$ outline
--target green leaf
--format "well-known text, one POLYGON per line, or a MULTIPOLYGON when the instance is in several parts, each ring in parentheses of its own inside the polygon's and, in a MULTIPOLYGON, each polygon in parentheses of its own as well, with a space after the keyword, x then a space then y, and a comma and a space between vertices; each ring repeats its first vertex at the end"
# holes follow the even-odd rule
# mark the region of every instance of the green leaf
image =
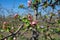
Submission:
POLYGON ((9 37, 8 40, 13 40, 13 37, 9 37))
POLYGON ((7 29, 7 32, 11 31, 10 30, 9 26, 7 29))
POLYGON ((20 15, 18 15, 18 18, 20 18, 20 15))
POLYGON ((41 2, 43 0, 32 0, 32 4, 33 2, 35 5, 36 1, 41 2))
POLYGON ((60 31, 60 28, 56 28, 57 31, 60 31))
POLYGON ((58 20, 58 24, 60 24, 60 20, 58 20))
POLYGON ((27 28, 30 24, 28 23, 26 23, 27 28))
POLYGON ((3 38, 3 35, 0 34, 0 39, 3 38))
POLYGON ((48 18, 48 15, 44 15, 44 18, 48 18))
POLYGON ((38 2, 42 2, 42 0, 38 0, 38 2))
POLYGON ((43 8, 47 8, 48 4, 47 2, 43 4, 43 8))
POLYGON ((18 8, 24 8, 24 5, 22 4, 20 4, 18 8))

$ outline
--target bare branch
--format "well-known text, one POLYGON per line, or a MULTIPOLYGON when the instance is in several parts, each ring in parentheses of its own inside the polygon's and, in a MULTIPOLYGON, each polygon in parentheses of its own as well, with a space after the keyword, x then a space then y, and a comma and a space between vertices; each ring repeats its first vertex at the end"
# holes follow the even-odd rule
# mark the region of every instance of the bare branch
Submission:
POLYGON ((1 40, 5 40, 4 39, 17 34, 18 32, 19 34, 19 32, 23 26, 23 23, 17 30, 17 31, 1 39, 1 40))

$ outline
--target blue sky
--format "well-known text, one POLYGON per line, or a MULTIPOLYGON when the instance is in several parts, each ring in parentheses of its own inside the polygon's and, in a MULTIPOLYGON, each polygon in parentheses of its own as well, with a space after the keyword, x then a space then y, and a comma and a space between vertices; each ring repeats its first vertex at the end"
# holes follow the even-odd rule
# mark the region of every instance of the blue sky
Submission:
MULTIPOLYGON (((22 9, 18 9, 18 6, 21 4, 25 4, 23 5, 27 6, 27 1, 29 0, 0 0, 0 5, 1 3, 2 7, 9 10, 12 9, 16 12, 17 12, 21 13, 19 14, 26 13, 28 12, 22 9)), ((60 9, 60 6, 57 6, 56 9, 60 9)), ((50 6, 47 10, 47 11, 50 10, 51 12, 51 10, 50 6)), ((42 12, 43 13, 46 13, 44 12, 43 11, 42 9, 42 12)), ((4 14, 7 15, 7 13, 4 14)))
POLYGON ((27 6, 27 0, 0 0, 0 4, 1 4, 3 8, 8 9, 14 9, 15 12, 20 12, 21 13, 26 12, 22 9, 18 9, 18 6, 21 4, 25 4, 23 5, 27 6))
POLYGON ((3 7, 8 8, 12 8, 14 5, 16 9, 17 7, 18 9, 19 4, 23 4, 22 3, 26 5, 27 4, 27 0, 0 0, 0 5, 1 3, 3 7))

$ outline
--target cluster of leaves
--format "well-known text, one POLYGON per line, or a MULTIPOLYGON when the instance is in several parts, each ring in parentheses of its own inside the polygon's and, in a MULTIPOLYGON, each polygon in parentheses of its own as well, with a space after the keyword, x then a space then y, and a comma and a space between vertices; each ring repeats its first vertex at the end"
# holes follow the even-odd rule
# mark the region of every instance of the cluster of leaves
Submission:
MULTIPOLYGON (((42 18, 37 21, 37 20, 34 20, 33 17, 31 14, 29 14, 27 16, 24 16, 22 17, 17 14, 15 14, 13 18, 14 18, 14 20, 17 20, 18 19, 18 21, 19 21, 24 24, 24 27, 21 30, 23 30, 23 32, 27 29, 30 30, 35 28, 37 28, 37 30, 40 34, 44 34, 42 36, 44 36, 44 37, 42 37, 42 40, 44 38, 46 39, 45 37, 49 37, 49 38, 47 38, 48 39, 51 40, 51 38, 53 39, 56 39, 56 37, 52 37, 52 34, 53 36, 60 35, 60 20, 56 18, 56 19, 54 19, 54 17, 52 17, 57 15, 52 14, 52 15, 49 16, 48 15, 46 15, 48 17, 42 16, 42 18), (51 20, 47 18, 50 18, 52 16, 51 20), (42 21, 40 21, 41 19, 42 21), (46 20, 48 20, 46 21, 46 20), (55 20, 53 21, 53 20, 55 20), (51 36, 51 38, 50 37, 51 36), (49 20, 50 20, 50 21, 49 20), (54 35, 53 34, 54 34, 54 35), (44 35, 45 35, 45 36, 44 35)), ((2 28, 0 28, 0 32, 9 32, 9 33, 13 33, 14 31, 16 31, 17 28, 14 27, 10 27, 12 25, 5 21, 3 22, 3 25, 2 28)), ((0 34, 1 37, 3 37, 3 35, 0 34)), ((20 25, 19 23, 18 25, 20 25)), ((40 35, 41 36, 41 35, 40 35)), ((60 36, 59 36, 60 37, 60 36)), ((59 39, 60 40, 60 39, 59 39)))
MULTIPOLYGON (((44 15, 44 16, 40 15, 39 19, 38 20, 34 20, 33 16, 31 14, 28 14, 27 16, 23 16, 22 18, 20 15, 16 14, 12 17, 12 20, 7 18, 6 19, 8 19, 7 21, 3 21, 1 25, 2 25, 0 29, 1 34, 0 34, 0 39, 3 38, 4 35, 2 33, 10 33, 10 34, 13 34, 13 32, 15 32, 17 30, 18 27, 15 26, 19 26, 20 24, 24 24, 24 25, 20 31, 22 31, 22 34, 24 31, 26 31, 26 28, 27 30, 35 30, 36 29, 37 32, 39 32, 39 34, 41 34, 41 35, 39 35, 39 39, 41 38, 41 40, 60 40, 60 38, 59 38, 60 36, 59 35, 60 35, 60 20, 59 17, 57 18, 57 16, 55 14, 51 13, 51 15, 48 16, 48 15, 44 15), (10 21, 8 22, 8 21, 10 21), (55 37, 55 36, 57 36, 55 37), (12 27, 11 27, 12 26, 12 27), (22 30, 23 30, 23 31, 22 30)), ((38 10, 38 8, 41 3, 41 0, 30 0, 28 1, 28 7, 34 8, 33 9, 37 9, 36 11, 38 10)), ((43 6, 45 9, 46 7, 51 6, 54 9, 55 6, 57 2, 58 4, 59 0, 55 0, 55 2, 52 3, 52 0, 48 3, 48 1, 47 0, 46 1, 42 2, 43 4, 41 6, 43 6)), ((19 6, 20 8, 24 8, 24 5, 22 5, 22 4, 19 6)), ((8 38, 8 40, 13 40, 13 37, 8 38)), ((22 39, 26 37, 23 37, 22 39)), ((33 15, 36 16, 36 15, 33 15)), ((15 35, 14 35, 15 36, 15 35)), ((17 35, 16 35, 17 36, 17 35)), ((21 35, 20 35, 21 36, 21 35)), ((15 38, 14 39, 15 39, 15 38)))
MULTIPOLYGON (((53 8, 54 10, 56 5, 60 5, 60 0, 28 0, 27 5, 28 3, 28 7, 32 7, 30 8, 35 9, 36 6, 36 8, 40 7, 47 8, 49 6, 53 8)), ((19 8, 27 8, 25 7, 24 7, 23 3, 22 5, 19 5, 19 8)))

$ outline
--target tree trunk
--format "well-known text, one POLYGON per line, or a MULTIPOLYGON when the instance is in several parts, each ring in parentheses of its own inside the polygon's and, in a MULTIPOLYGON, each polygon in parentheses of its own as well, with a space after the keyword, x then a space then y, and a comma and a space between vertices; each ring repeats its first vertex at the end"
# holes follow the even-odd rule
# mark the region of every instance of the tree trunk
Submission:
POLYGON ((34 11, 34 20, 37 20, 38 12, 38 10, 36 8, 34 11))

